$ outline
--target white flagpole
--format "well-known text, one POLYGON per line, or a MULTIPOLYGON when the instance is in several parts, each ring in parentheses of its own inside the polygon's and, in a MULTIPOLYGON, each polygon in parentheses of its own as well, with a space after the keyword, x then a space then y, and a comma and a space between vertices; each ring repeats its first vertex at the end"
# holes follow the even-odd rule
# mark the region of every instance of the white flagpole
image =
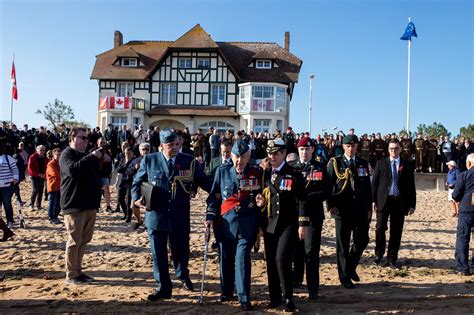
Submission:
POLYGON ((310 137, 312 136, 311 129, 312 108, 312 80, 313 80, 315 76, 314 75, 310 75, 309 78, 310 83, 309 96, 309 114, 308 118, 309 122, 308 131, 310 135, 310 137))
MULTIPOLYGON (((410 74, 411 54, 411 37, 408 41, 408 69, 407 88, 407 104, 406 123, 406 131, 409 136, 410 126, 410 74)), ((411 21, 411 19, 409 16, 408 20, 411 21)))
MULTIPOLYGON (((11 95, 11 106, 10 111, 11 109, 10 122, 10 129, 13 123, 13 90, 10 91, 11 95)), ((12 68, 14 64, 15 55, 14 53, 13 55, 12 68)), ((16 80, 16 68, 15 70, 15 82, 16 80)), ((12 87, 13 89, 13 84, 12 87)), ((15 83, 16 85, 16 82, 15 83)))

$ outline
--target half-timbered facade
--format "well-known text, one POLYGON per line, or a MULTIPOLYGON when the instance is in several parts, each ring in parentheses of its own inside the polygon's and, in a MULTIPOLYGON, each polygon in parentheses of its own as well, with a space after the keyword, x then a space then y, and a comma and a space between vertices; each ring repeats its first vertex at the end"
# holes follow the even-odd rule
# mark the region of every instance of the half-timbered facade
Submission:
POLYGON ((192 132, 199 128, 207 129, 212 126, 218 129, 268 131, 273 132, 287 127, 289 120, 289 107, 294 85, 297 81, 302 61, 289 52, 289 33, 285 33, 285 48, 274 43, 244 42, 215 42, 198 24, 175 41, 130 41, 124 45, 121 32, 115 31, 114 48, 97 56, 91 78, 99 81, 99 105, 98 120, 100 128, 105 128, 109 122, 116 126, 126 124, 131 127, 143 123, 146 127, 158 125, 163 129, 174 127, 182 130, 186 125, 192 132))

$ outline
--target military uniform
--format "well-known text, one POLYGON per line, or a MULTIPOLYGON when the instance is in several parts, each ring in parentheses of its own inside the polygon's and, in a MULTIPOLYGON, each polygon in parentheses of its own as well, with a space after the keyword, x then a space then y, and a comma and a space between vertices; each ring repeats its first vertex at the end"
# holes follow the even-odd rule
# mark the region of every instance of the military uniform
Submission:
MULTIPOLYGON (((367 161, 358 157, 354 157, 351 163, 345 155, 332 158, 328 164, 328 174, 332 184, 334 193, 328 200, 328 208, 338 208, 338 214, 334 216, 336 228, 337 264, 340 283, 347 288, 353 288, 354 286, 351 280, 359 281, 356 270, 361 257, 369 241, 369 235, 368 235, 372 202, 371 187, 368 165, 367 161), (354 243, 350 246, 351 233, 354 243)), ((343 139, 345 144, 357 143, 357 136, 347 136, 343 139)))
MULTIPOLYGON (((295 168, 303 176, 305 184, 304 191, 307 197, 307 212, 310 219, 310 223, 304 240, 298 241, 293 261, 294 265, 294 271, 295 283, 302 283, 304 275, 304 268, 306 264, 306 278, 307 288, 310 299, 317 299, 319 290, 319 264, 322 226, 324 219, 323 201, 327 199, 330 195, 330 183, 325 164, 319 162, 312 159, 305 163, 298 161, 295 168)), ((311 142, 303 138, 298 143, 297 147, 311 145, 311 142)))
POLYGON ((414 141, 415 149, 415 167, 417 172, 423 171, 423 162, 426 155, 426 144, 424 139, 419 138, 414 141))
MULTIPOLYGON (((264 182, 265 188, 263 193, 266 204, 264 208, 263 214, 264 240, 267 268, 269 292, 271 301, 269 305, 276 306, 280 304, 282 296, 286 299, 287 309, 294 310, 293 291, 292 259, 294 250, 298 240, 298 226, 307 226, 310 222, 306 207, 306 196, 304 192, 304 181, 301 174, 283 161, 279 168, 266 170, 264 177, 264 182)), ((273 153, 284 148, 285 145, 281 139, 269 140, 267 151, 269 153, 273 153)))
MULTIPOLYGON (((214 182, 207 201, 208 207, 205 221, 213 221, 216 226, 217 239, 219 243, 220 263, 221 296, 226 300, 232 299, 235 285, 239 302, 246 311, 250 305, 251 262, 250 254, 258 233, 261 214, 260 208, 256 204, 255 198, 262 190, 262 173, 255 161, 250 160, 241 174, 238 174, 236 168, 227 163, 220 166, 216 171, 214 182)), ((250 150, 243 140, 238 140, 232 150, 233 154, 240 156, 250 150)))
POLYGON ((412 161, 413 149, 413 144, 411 140, 407 138, 403 138, 400 142, 401 148, 402 150, 400 154, 401 158, 407 161, 412 161))
POLYGON ((374 139, 372 143, 372 150, 371 148, 372 156, 372 161, 370 161, 370 162, 374 169, 378 160, 382 159, 385 155, 386 151, 386 144, 384 140, 382 139, 374 139))
POLYGON ((367 138, 363 138, 362 140, 361 138, 359 149, 359 156, 364 159, 368 161, 369 161, 370 157, 370 152, 371 142, 367 138))
MULTIPOLYGON (((154 186, 154 192, 151 203, 155 205, 153 209, 147 209, 145 217, 146 226, 149 236, 151 252, 153 260, 153 274, 158 285, 157 292, 154 298, 149 296, 149 300, 172 296, 172 285, 168 268, 168 250, 167 245, 169 239, 176 276, 190 289, 192 289, 192 283, 190 283, 188 266, 189 256, 190 210, 190 198, 189 193, 196 190, 198 186, 209 192, 212 183, 190 155, 179 153, 173 158, 166 158, 162 152, 155 152, 143 157, 131 188, 133 203, 141 197, 141 184, 146 181, 154 186)), ((177 141, 177 135, 168 131, 162 131, 161 142, 166 143, 177 141)))
POLYGON ((431 137, 429 141, 426 144, 427 153, 426 156, 426 167, 429 172, 432 173, 436 171, 436 166, 437 150, 438 144, 437 140, 433 137, 431 137))

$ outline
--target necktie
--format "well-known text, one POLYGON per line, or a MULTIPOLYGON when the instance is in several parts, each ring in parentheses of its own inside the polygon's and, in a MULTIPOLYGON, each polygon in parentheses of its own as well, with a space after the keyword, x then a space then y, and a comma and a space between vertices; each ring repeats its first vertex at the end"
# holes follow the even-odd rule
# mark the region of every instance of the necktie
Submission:
POLYGON ((168 162, 168 168, 169 178, 172 178, 174 174, 173 175, 174 171, 174 167, 172 159, 169 159, 168 162))
POLYGON ((392 166, 392 177, 393 193, 396 197, 397 196, 399 195, 398 182, 398 171, 396 166, 396 162, 394 159, 392 166))
POLYGON ((355 166, 354 159, 351 158, 350 161, 350 168, 353 173, 354 173, 355 169, 355 166))

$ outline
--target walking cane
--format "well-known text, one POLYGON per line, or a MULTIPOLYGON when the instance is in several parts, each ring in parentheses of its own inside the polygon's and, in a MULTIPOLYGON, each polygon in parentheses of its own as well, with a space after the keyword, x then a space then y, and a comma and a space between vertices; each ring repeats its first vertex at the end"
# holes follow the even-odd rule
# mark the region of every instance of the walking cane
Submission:
POLYGON ((201 287, 200 291, 199 304, 202 305, 203 303, 204 282, 205 278, 206 267, 207 259, 208 249, 210 238, 211 230, 210 232, 210 227, 206 227, 205 234, 205 246, 204 259, 202 276, 201 281, 201 287))

